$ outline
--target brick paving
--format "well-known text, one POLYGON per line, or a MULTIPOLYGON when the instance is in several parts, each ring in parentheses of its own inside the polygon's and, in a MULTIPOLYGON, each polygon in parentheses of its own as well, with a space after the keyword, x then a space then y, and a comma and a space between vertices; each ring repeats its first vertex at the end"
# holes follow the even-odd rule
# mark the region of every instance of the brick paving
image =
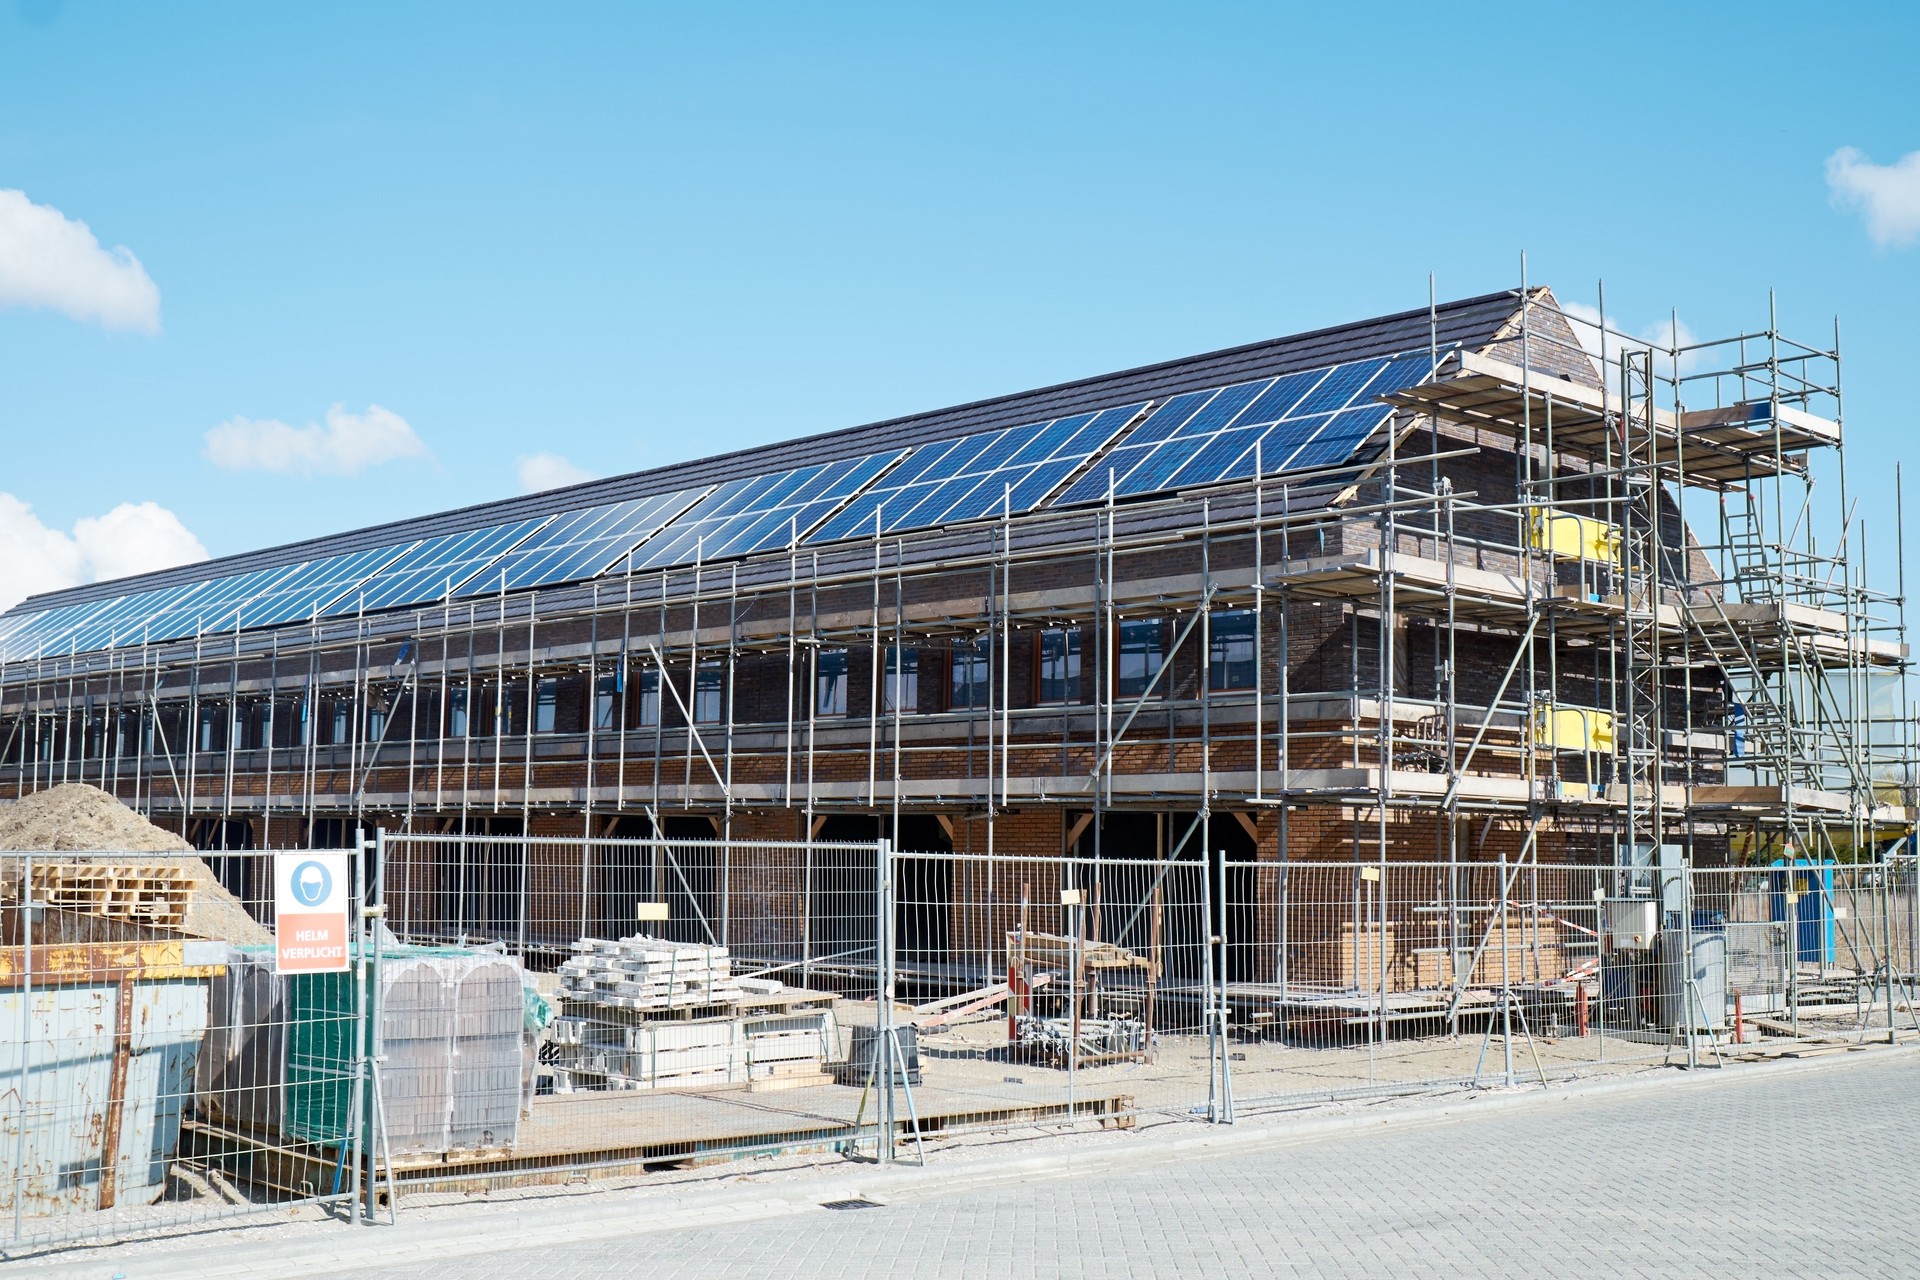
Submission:
POLYGON ((1644 1089, 1265 1150, 950 1194, 930 1193, 867 1210, 820 1210, 720 1227, 648 1234, 334 1273, 342 1280, 492 1280, 498 1278, 750 1277, 1079 1278, 1294 1276, 1906 1276, 1920 1267, 1920 1059, 1903 1055, 1769 1078, 1763 1072, 1708 1089, 1644 1089))

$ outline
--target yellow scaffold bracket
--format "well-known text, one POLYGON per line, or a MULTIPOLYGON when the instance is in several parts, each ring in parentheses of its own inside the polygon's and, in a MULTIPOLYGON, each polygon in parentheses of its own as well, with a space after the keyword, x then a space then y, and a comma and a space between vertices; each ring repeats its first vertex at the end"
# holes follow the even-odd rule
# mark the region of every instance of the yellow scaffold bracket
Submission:
POLYGON ((1528 541, 1534 549, 1560 559, 1599 562, 1619 566, 1622 561, 1622 541, 1620 528, 1607 522, 1543 507, 1532 507, 1527 512, 1528 541))

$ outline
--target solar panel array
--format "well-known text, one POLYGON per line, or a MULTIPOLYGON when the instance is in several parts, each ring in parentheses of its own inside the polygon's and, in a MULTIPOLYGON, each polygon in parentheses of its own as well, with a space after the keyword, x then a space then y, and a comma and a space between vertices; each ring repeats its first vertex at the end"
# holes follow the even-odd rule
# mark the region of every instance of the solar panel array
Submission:
POLYGON ((703 501, 638 550, 631 567, 638 570, 723 558, 792 545, 906 454, 904 449, 724 483, 703 501))
POLYGON ((474 584, 481 589, 516 590, 590 578, 623 561, 629 552, 655 535, 709 492, 703 487, 602 505, 559 515, 484 571, 484 579, 474 584))
POLYGON ((1346 462, 1393 412, 1374 398, 1401 389, 1429 375, 1432 365, 1427 353, 1364 361, 1173 396, 1069 488, 1056 505, 1105 499, 1109 491, 1121 497, 1253 477, 1256 465, 1266 475, 1346 462))
POLYGON ((453 597, 484 569, 554 519, 551 515, 439 536, 421 541, 357 586, 350 599, 342 602, 367 611, 424 604, 453 597))
POLYGON ((918 446, 901 465, 827 521, 808 541, 821 541, 948 524, 1006 511, 1025 512, 1040 504, 1147 406, 1144 402, 918 446))
POLYGON ((585 580, 605 573, 679 566, 791 546, 943 525, 1010 512, 1157 492, 1353 461, 1393 411, 1377 399, 1428 377, 1432 361, 1423 353, 1349 363, 1173 396, 1156 406, 1144 401, 884 452, 364 550, 0 618, 0 658, 8 661, 243 630, 585 580))

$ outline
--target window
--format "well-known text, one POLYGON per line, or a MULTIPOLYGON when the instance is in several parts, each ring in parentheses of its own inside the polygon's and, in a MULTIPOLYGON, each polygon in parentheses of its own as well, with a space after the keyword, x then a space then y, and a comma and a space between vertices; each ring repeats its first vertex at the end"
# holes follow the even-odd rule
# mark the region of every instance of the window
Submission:
POLYGON ((1250 610, 1233 610, 1214 613, 1209 620, 1209 688, 1213 690, 1251 689, 1255 686, 1257 654, 1256 647, 1255 618, 1250 610))
POLYGON ((1145 693, 1164 664, 1165 656, 1164 624, 1160 619, 1125 621, 1119 622, 1116 650, 1115 692, 1118 697, 1137 697, 1145 693))
POLYGON ((618 695, 621 691, 621 678, 617 672, 597 676, 595 683, 594 728, 598 731, 609 731, 617 728, 618 695))
POLYGON ((639 672, 638 681, 637 714, 638 723, 643 726, 657 726, 660 722, 661 700, 660 675, 657 669, 639 672))
POLYGON ((952 651, 948 697, 948 707, 955 710, 985 708, 991 704, 990 674, 991 636, 982 636, 969 643, 957 644, 952 651))
POLYGON ((1049 628, 1041 632, 1036 650, 1037 672, 1037 701, 1043 703, 1077 703, 1081 696, 1081 633, 1079 627, 1067 628, 1049 628))
POLYGON ((821 649, 817 655, 815 701, 815 714, 823 716, 838 716, 848 714, 848 655, 846 649, 821 649))
POLYGON ((722 720, 724 713, 725 672, 720 660, 710 660, 701 663, 696 675, 693 705, 694 718, 697 723, 716 723, 722 720))
POLYGON ((331 699, 331 736, 328 741, 332 744, 345 744, 349 737, 348 707, 345 699, 331 699))
POLYGON ((367 733, 366 740, 369 745, 380 742, 383 736, 388 717, 388 710, 380 707, 369 707, 367 715, 367 733))
POLYGON ((465 687, 454 687, 449 690, 446 731, 447 736, 457 738, 465 737, 468 733, 468 706, 469 690, 465 687))
POLYGON ((534 733, 553 733, 557 725, 559 682, 556 677, 539 678, 535 684, 534 733))
POLYGON ((904 713, 917 711, 919 697, 918 674, 919 652, 914 649, 898 649, 889 647, 886 658, 886 671, 883 689, 883 709, 890 714, 896 710, 904 713))

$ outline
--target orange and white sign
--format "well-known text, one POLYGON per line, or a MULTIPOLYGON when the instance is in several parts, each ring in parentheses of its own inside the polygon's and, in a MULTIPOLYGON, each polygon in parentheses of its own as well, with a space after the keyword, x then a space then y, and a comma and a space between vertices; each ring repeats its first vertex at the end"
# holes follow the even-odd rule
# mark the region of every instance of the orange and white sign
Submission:
POLYGON ((350 883, 349 854, 296 851, 275 854, 277 973, 302 974, 348 971, 350 883))

